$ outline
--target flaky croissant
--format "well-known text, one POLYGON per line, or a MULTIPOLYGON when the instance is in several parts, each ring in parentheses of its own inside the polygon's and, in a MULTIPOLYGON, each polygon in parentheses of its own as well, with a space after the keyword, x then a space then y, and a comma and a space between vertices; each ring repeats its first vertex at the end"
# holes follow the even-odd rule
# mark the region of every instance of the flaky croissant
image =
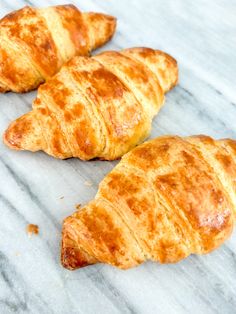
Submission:
POLYGON ((88 160, 96 157, 109 160, 115 159, 121 156, 143 140, 149 134, 153 117, 160 109, 164 100, 164 93, 171 89, 177 82, 178 74, 176 61, 166 53, 148 48, 132 48, 117 52, 111 51, 105 52, 91 58, 87 57, 75 57, 62 67, 61 71, 39 88, 37 97, 33 105, 33 110, 11 123, 4 135, 4 141, 11 149, 37 151, 42 150, 55 157, 62 158, 77 157, 84 160, 88 160))
POLYGON ((147 260, 156 261, 162 263, 172 263, 177 262, 191 254, 205 254, 218 247, 231 233, 236 216, 236 141, 228 139, 216 140, 206 136, 197 136, 182 138, 175 136, 168 136, 158 138, 140 145, 124 156, 119 164, 100 183, 98 193, 92 201, 64 221, 61 259, 63 266, 69 269, 74 269, 84 266, 101 262, 106 263, 125 269, 135 266, 147 260))
POLYGON ((0 92, 12 91, 17 92, 25 92, 33 89, 50 77, 57 73, 63 64, 75 55, 88 55, 90 51, 102 45, 111 38, 115 30, 116 22, 115 18, 104 14, 94 13, 81 13, 74 5, 60 5, 41 9, 37 9, 30 7, 25 7, 20 10, 12 12, 0 20, 0 92))

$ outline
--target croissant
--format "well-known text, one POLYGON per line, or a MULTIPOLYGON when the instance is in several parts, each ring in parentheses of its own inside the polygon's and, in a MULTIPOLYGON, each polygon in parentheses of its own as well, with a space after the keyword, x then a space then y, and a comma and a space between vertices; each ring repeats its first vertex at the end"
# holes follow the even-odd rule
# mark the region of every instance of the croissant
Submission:
POLYGON ((120 52, 110 51, 99 54, 91 58, 87 57, 76 57, 70 60, 55 76, 39 87, 38 95, 33 104, 33 110, 10 124, 3 137, 5 144, 14 149, 35 151, 42 150, 55 157, 60 158, 78 157, 83 160, 88 160, 96 157, 102 159, 112 160, 118 158, 142 141, 149 134, 153 117, 160 109, 164 100, 164 93, 171 89, 177 82, 178 74, 176 61, 168 55, 160 51, 147 48, 131 48, 120 52))
POLYGON ((104 179, 100 184, 95 199, 90 202, 64 221, 62 236, 62 248, 61 259, 63 266, 71 270, 91 264, 100 263, 107 263, 125 269, 136 266, 148 260, 164 263, 175 263, 191 254, 205 254, 218 247, 231 234, 236 216, 236 141, 228 139, 215 140, 207 136, 195 136, 182 138, 177 136, 164 136, 145 143, 137 147, 123 157, 121 161, 104 179))
POLYGON ((36 88, 40 84, 50 77, 57 73, 63 64, 75 55, 88 55, 90 51, 106 43, 112 36, 115 30, 116 24, 115 18, 104 14, 92 13, 81 13, 74 5, 61 5, 40 9, 36 9, 28 6, 7 15, 0 20, 0 92, 12 91, 17 92, 25 92, 36 88))

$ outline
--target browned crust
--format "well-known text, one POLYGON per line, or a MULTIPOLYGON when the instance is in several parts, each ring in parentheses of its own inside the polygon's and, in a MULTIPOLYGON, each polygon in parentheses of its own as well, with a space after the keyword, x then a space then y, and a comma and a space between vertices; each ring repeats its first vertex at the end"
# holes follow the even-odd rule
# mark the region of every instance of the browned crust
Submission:
POLYGON ((57 47, 56 47, 51 35, 43 18, 39 16, 36 9, 27 6, 20 10, 8 15, 1 20, 0 25, 3 31, 5 30, 10 40, 15 41, 20 45, 26 49, 26 53, 29 53, 32 59, 37 66, 39 70, 45 77, 54 75, 58 70, 57 47))
POLYGON ((80 55, 86 55, 90 52, 88 27, 85 23, 83 19, 83 15, 75 6, 70 4, 71 5, 60 5, 55 7, 55 9, 59 14, 62 21, 63 27, 68 30, 69 33, 72 41, 74 44, 76 49, 76 53, 80 55))
POLYGON ((41 149, 53 156, 59 158, 77 157, 84 160, 96 158, 111 160, 119 158, 147 137, 150 131, 152 119, 158 112, 163 104, 164 98, 164 90, 168 90, 176 82, 178 74, 176 62, 171 63, 164 53, 146 48, 134 48, 116 52, 105 52, 91 58, 87 57, 76 57, 72 59, 63 67, 59 73, 39 87, 37 98, 34 102, 33 111, 18 119, 10 125, 4 136, 4 141, 10 148, 23 149, 34 151, 41 149), (139 55, 145 51, 145 58, 139 55))
POLYGON ((92 50, 108 41, 112 36, 115 30, 116 22, 114 18, 101 14, 91 13, 83 14, 74 5, 63 5, 46 8, 42 10, 27 6, 19 10, 13 12, 7 15, 0 20, 0 39, 1 43, 0 52, 0 92, 12 91, 17 92, 25 92, 36 88, 43 82, 58 72, 64 62, 76 55, 88 55, 92 50))
POLYGON ((91 49, 96 49, 102 46, 114 36, 117 24, 117 19, 114 17, 106 14, 91 12, 87 13, 84 13, 83 16, 84 20, 85 20, 92 38, 92 41, 90 37, 91 49))
MULTIPOLYGON (((69 237, 78 251, 63 255, 63 265, 75 269, 84 263, 80 255, 85 250, 91 256, 96 256, 97 262, 104 262, 123 269, 133 267, 148 259, 164 263, 177 262, 191 254, 205 254, 215 249, 225 241, 230 235, 234 226, 236 203, 235 195, 236 191, 236 166, 235 141, 227 139, 218 141, 206 136, 200 136, 183 138, 176 136, 167 136, 158 138, 139 146, 123 157, 122 161, 101 182, 95 199, 81 209, 72 216, 65 220, 63 228, 63 239, 69 237), (76 259, 78 254, 78 264, 76 259)), ((63 252, 65 252, 67 246, 64 242, 63 252)))

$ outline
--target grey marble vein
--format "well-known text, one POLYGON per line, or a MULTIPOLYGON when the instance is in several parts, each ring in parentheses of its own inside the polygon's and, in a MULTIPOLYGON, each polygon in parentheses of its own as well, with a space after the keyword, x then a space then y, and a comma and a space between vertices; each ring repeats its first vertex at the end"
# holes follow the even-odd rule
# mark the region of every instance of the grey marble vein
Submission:
POLYGON ((56 218, 48 211, 47 207, 43 204, 42 203, 36 194, 34 192, 33 193, 31 188, 24 180, 24 178, 22 178, 16 174, 16 173, 7 163, 4 159, 0 157, 0 163, 2 163, 5 167, 7 170, 9 174, 14 180, 19 188, 25 192, 30 199, 40 210, 44 212, 44 213, 47 217, 47 219, 51 219, 50 220, 56 229, 60 229, 60 225, 57 221, 56 223, 56 218))
MULTIPOLYGON (((99 161, 83 162, 77 159, 57 160, 41 152, 37 153, 11 151, 0 142, 0 314, 12 313, 99 314, 109 313, 174 314, 236 314, 236 231, 232 236, 221 248, 205 256, 192 256, 175 265, 160 265, 150 262, 128 271, 122 271, 109 266, 100 264, 73 272, 69 272, 60 266, 61 221, 74 210, 77 203, 84 204, 95 196, 98 184, 117 162, 105 162, 99 161), (39 227, 39 235, 29 238, 26 232, 27 223, 36 223, 39 227), (86 186, 85 181, 91 182, 92 186, 86 186)), ((181 135, 208 134, 217 138, 230 137, 236 139, 236 64, 235 60, 236 42, 236 1, 198 1, 112 0, 108 1, 90 0, 69 0, 84 11, 101 11, 118 17, 118 29, 112 41, 97 51, 108 49, 116 50, 133 46, 149 46, 167 51, 178 60, 180 71, 179 85, 166 96, 166 104, 154 120, 151 137, 155 137, 162 134, 177 134, 181 135)), ((31 104, 37 92, 20 95, 11 93, 0 95, 0 135, 4 132, 9 122, 31 109, 31 104)), ((69 1, 49 0, 0 0, 0 16, 26 5, 43 6, 66 3, 69 1)))

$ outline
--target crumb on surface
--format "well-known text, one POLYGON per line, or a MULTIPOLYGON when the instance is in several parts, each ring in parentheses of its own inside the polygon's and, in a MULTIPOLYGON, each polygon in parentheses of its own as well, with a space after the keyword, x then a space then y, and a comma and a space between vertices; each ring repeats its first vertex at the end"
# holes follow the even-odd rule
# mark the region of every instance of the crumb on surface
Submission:
POLYGON ((38 225, 32 224, 28 224, 26 229, 29 236, 33 236, 31 235, 33 234, 37 235, 39 233, 39 229, 38 225))
POLYGON ((76 204, 75 208, 78 210, 80 209, 82 205, 80 204, 76 204))
POLYGON ((92 186, 94 184, 90 181, 85 181, 84 184, 86 186, 92 186))
POLYGON ((61 196, 60 199, 64 199, 64 196, 61 196))
POLYGON ((20 252, 16 252, 15 255, 16 256, 20 256, 20 252))

